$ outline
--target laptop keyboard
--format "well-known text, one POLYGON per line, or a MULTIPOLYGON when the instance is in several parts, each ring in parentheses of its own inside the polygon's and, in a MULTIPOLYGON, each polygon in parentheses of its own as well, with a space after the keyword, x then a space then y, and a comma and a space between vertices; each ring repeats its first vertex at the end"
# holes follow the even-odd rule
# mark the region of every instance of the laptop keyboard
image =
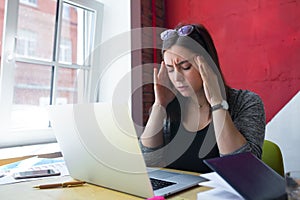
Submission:
POLYGON ((151 178, 150 179, 151 183, 153 188, 153 190, 157 190, 171 185, 175 184, 175 182, 171 182, 157 179, 151 178))

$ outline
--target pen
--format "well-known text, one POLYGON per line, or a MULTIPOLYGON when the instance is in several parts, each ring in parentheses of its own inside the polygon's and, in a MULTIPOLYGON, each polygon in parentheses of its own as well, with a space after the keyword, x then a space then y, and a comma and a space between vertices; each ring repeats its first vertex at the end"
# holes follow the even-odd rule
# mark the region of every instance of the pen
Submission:
POLYGON ((34 188, 43 189, 58 188, 68 187, 72 187, 81 186, 87 182, 81 181, 75 181, 73 182, 68 182, 60 183, 46 184, 42 185, 34 186, 34 188))

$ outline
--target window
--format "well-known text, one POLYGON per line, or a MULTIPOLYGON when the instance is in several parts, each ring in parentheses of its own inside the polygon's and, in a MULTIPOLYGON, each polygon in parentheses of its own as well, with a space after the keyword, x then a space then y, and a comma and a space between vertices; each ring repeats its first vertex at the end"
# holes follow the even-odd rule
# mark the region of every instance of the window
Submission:
POLYGON ((20 0, 20 3, 25 4, 32 6, 37 6, 37 1, 39 0, 20 0))
POLYGON ((5 50, 2 54, 1 65, 0 88, 0 119, 2 126, 0 126, 0 134, 5 134, 4 139, 0 142, 0 147, 48 142, 55 141, 49 122, 47 108, 49 105, 73 103, 77 103, 83 101, 93 100, 89 92, 94 86, 90 83, 96 83, 90 73, 91 69, 95 66, 99 66, 96 59, 89 55, 95 46, 100 43, 101 33, 101 25, 103 5, 95 0, 86 1, 76 0, 47 0, 39 1, 39 5, 35 7, 24 6, 22 3, 38 4, 33 0, 21 1, 20 5, 17 0, 7 0, 5 29, 3 46, 5 50), (67 14, 63 12, 68 12, 67 16, 73 16, 66 20, 62 20, 67 14), (43 9, 47 6, 47 10, 43 9))
POLYGON ((70 39, 66 38, 62 38, 60 45, 60 48, 59 53, 60 51, 59 60, 62 62, 67 63, 71 63, 72 61, 72 43, 70 39))
POLYGON ((66 5, 63 7, 62 16, 63 14, 63 19, 69 20, 70 18, 70 6, 66 5))
POLYGON ((37 41, 37 35, 34 31, 28 30, 24 30, 20 29, 17 38, 18 46, 17 44, 16 54, 29 57, 34 57, 36 53, 37 41))

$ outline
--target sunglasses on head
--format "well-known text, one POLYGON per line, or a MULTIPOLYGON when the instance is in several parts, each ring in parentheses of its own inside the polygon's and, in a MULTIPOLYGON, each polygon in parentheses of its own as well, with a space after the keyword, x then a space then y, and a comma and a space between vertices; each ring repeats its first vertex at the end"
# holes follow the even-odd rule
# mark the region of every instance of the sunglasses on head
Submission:
POLYGON ((181 27, 177 30, 173 29, 169 29, 164 31, 160 34, 160 36, 163 41, 175 36, 186 36, 190 35, 193 31, 194 30, 194 26, 192 25, 186 25, 181 27))

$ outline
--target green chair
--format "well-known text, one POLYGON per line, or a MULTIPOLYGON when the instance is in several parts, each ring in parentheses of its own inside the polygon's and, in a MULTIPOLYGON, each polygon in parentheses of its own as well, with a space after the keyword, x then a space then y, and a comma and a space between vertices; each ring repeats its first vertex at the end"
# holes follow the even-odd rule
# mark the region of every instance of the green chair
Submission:
POLYGON ((262 160, 262 161, 270 167, 279 174, 284 177, 284 167, 282 154, 280 149, 278 145, 273 142, 269 141, 270 140, 265 140, 263 145, 262 160))

